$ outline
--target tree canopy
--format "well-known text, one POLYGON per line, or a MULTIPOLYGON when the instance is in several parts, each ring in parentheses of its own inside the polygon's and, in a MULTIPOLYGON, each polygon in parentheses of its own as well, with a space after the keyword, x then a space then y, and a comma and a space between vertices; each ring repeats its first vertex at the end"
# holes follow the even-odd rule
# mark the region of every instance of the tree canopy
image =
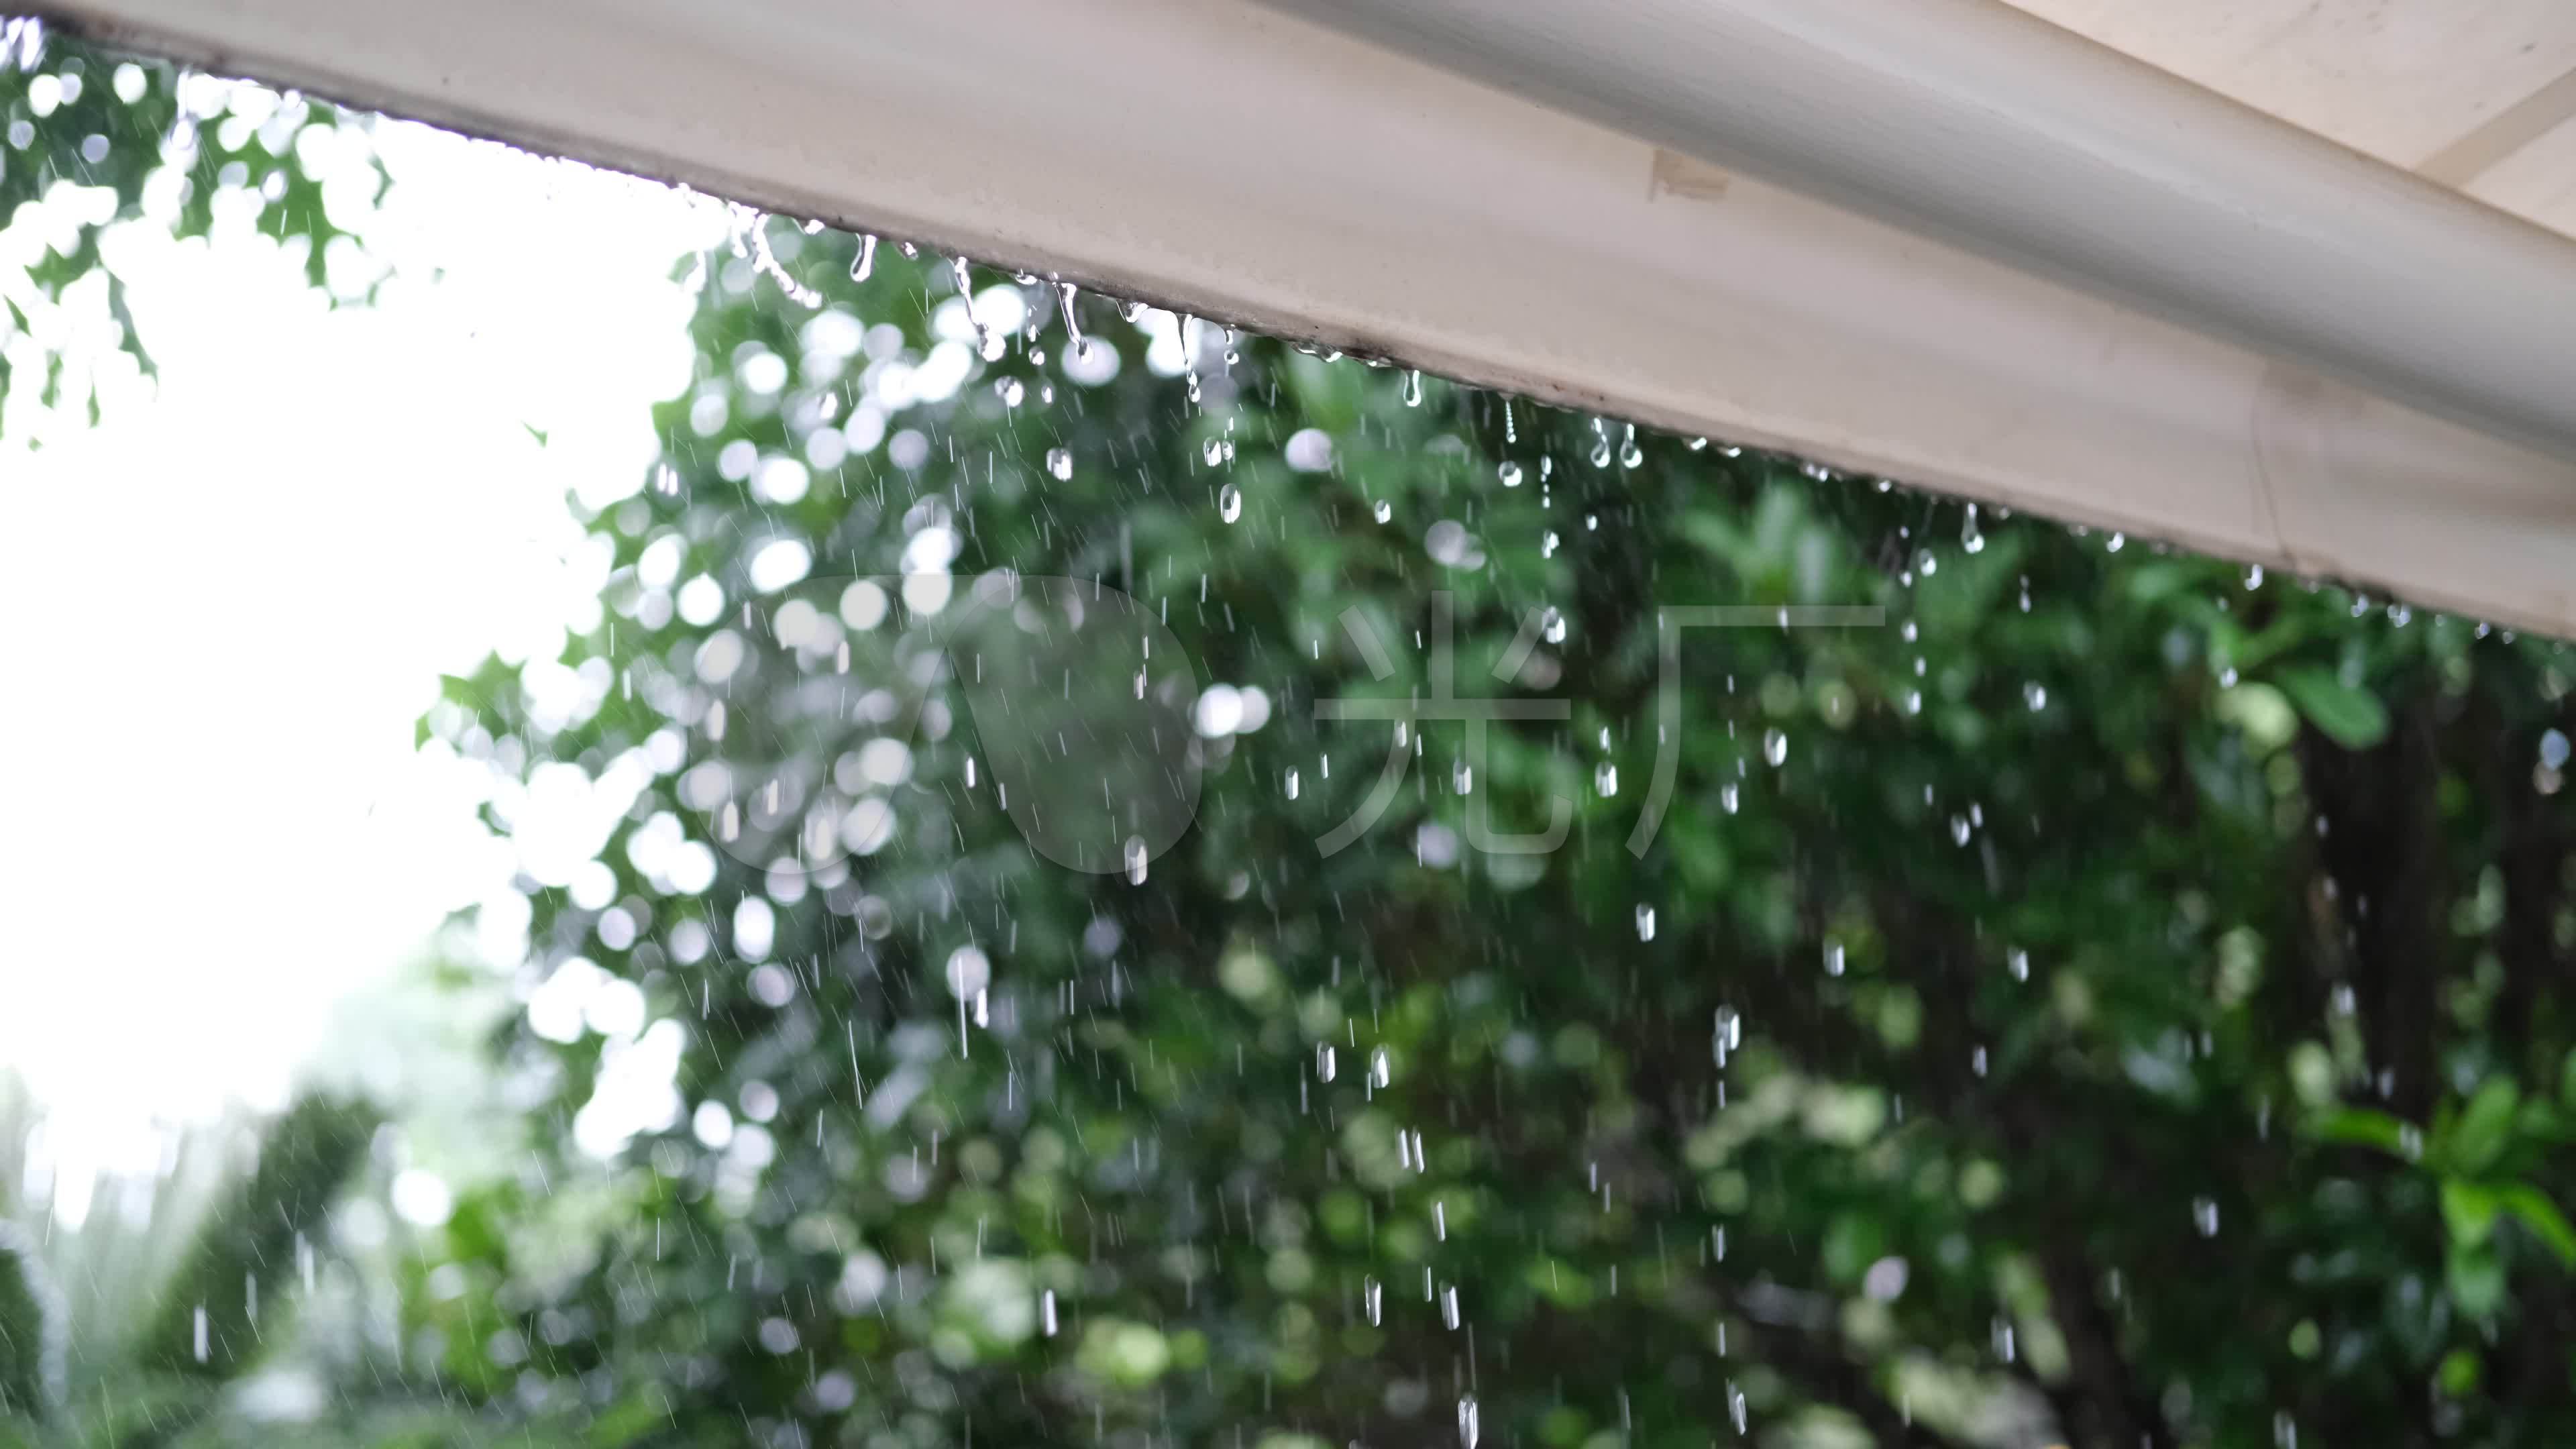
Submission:
MULTIPOLYGON (((554 1405, 607 1437, 671 1443, 1263 1442, 2084 1444, 2559 1443, 2571 1430, 2565 1141, 2576 1096, 2566 1012, 2565 658, 2560 647, 2390 601, 1309 352, 975 267, 774 223, 715 264, 696 323, 698 383, 659 412, 666 460, 645 489, 592 522, 617 559, 601 624, 556 661, 459 680, 434 727, 523 791, 587 779, 624 806, 594 869, 530 881, 536 981, 629 981, 679 1038, 681 1113, 622 1157, 619 1214, 575 1273, 528 1272, 512 1235, 547 1211, 540 1173, 469 1200, 450 1235, 472 1289, 423 1313, 457 1382, 554 1405), (1055 674, 941 627, 987 589, 1047 577, 1125 590, 1184 650, 1199 791, 1194 826, 1139 870, 1069 871, 999 796, 1058 771, 1086 790, 1106 745, 1030 742, 1055 674), (1781 607, 1882 609, 1884 623, 1781 627, 1781 607), (1405 770, 1375 826, 1327 849, 1382 777, 1405 770), (1489 697, 1533 706, 1471 723, 1424 702, 1489 697), (1673 773, 1658 831, 1631 851, 1663 753, 1673 773), (1681 610, 1749 605, 1749 627, 1694 627, 1681 610)), ((572 1025, 510 1044, 552 1062, 551 1150, 629 1046, 572 1025)), ((1024 630, 1079 629, 1063 590, 1023 589, 1024 630)))
POLYGON ((0 17, 0 224, 13 244, 0 246, 0 399, 51 407, 72 402, 98 415, 90 366, 100 351, 82 345, 90 320, 75 294, 86 286, 99 291, 111 345, 102 352, 150 371, 127 308, 124 281, 102 256, 102 238, 113 223, 149 218, 182 237, 205 237, 221 224, 242 224, 300 252, 313 285, 324 285, 333 249, 355 246, 341 220, 374 200, 383 177, 369 160, 343 167, 327 151, 338 113, 295 94, 239 83, 98 47, 34 19, 0 17))
MULTIPOLYGON (((826 229, 747 214, 733 249, 704 259, 692 388, 656 411, 662 462, 587 525, 614 561, 596 624, 544 658, 454 678, 421 735, 492 766, 492 826, 527 843, 527 1009, 492 1047, 527 1107, 527 1151, 404 1259, 401 1371, 464 1416, 399 1442, 928 1447, 1004 1443, 1660 1445, 2560 1445, 2576 1437, 2571 956, 2568 659, 2560 643, 1709 440, 1675 438, 826 229), (539 820, 594 820, 595 851, 537 850, 539 820)), ((81 105, 180 106, 74 49, 5 75, 7 201, 88 171, 81 105)), ((328 218, 295 202, 292 127, 258 122, 187 155, 198 188, 266 187, 265 217, 323 241, 328 218)), ((96 263, 87 232, 28 274, 55 291, 96 263)), ((35 1358, 0 1344, 0 1398, 33 1381, 35 1358)), ((97 180, 132 208, 149 167, 97 180)))

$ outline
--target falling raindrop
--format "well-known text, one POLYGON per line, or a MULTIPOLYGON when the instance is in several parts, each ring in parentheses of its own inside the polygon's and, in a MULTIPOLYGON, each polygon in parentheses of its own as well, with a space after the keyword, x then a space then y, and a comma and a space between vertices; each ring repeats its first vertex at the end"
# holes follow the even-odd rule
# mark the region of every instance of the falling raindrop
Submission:
POLYGON ((1652 941, 1655 935, 1656 925, 1656 911, 1652 906, 1640 904, 1635 909, 1635 924, 1640 941, 1652 941))
POLYGON ((1383 1089, 1391 1085, 1391 1058, 1385 1047, 1381 1046, 1373 1049, 1370 1059, 1370 1081, 1375 1088, 1383 1089))
POLYGON ((1285 772, 1284 791, 1286 799, 1293 800, 1299 798, 1300 790, 1300 775, 1298 770, 1292 768, 1285 772))
POLYGON ((1235 522, 1241 515, 1243 503, 1241 492, 1235 485, 1227 484, 1220 489, 1218 497, 1219 517, 1226 523, 1235 522))
POLYGON ((1074 460, 1071 451, 1063 447, 1056 447, 1048 450, 1045 461, 1048 472, 1059 481, 1069 480, 1073 474, 1074 460))
POLYGON ((2219 1228, 2219 1207, 2215 1200, 2208 1196, 2195 1197, 2192 1206, 2193 1221, 2196 1229, 2202 1238, 2215 1238, 2219 1228))
POLYGON ((1823 944, 1823 963, 1826 974, 1831 977, 1839 977, 1844 974, 1846 963, 1846 954, 1844 945, 1838 938, 1828 937, 1823 944))
POLYGON ((1788 751, 1788 736, 1777 727, 1766 729, 1763 739, 1763 752, 1766 762, 1773 767, 1784 765, 1788 751))
POLYGON ((1337 1058, 1335 1048, 1329 1043, 1319 1043, 1316 1049, 1315 1064, 1315 1074, 1318 1081, 1331 1084, 1337 1073, 1337 1058))
POLYGON ((1966 507, 1962 536, 1963 550, 1970 554, 1981 553, 1985 545, 1985 539, 1978 526, 1978 506, 1971 502, 1966 507))
POLYGON ((1955 844, 1962 847, 1968 844, 1972 833, 1972 825, 1966 816, 1953 814, 1949 821, 1949 832, 1955 844))
POLYGON ((1091 344, 1081 331, 1076 317, 1075 306, 1077 291, 1075 284, 1068 282, 1057 282, 1056 287, 1063 324, 1072 342, 1074 357, 1087 359, 1091 344))
POLYGON ((1059 1328, 1055 1293, 1051 1288, 1042 1292, 1040 1307, 1041 1325, 1044 1336, 1051 1338, 1057 1336, 1059 1328))
POLYGON ((1453 1284, 1442 1287, 1440 1305, 1444 1328, 1455 1332, 1462 1324, 1457 1287, 1453 1284))
POLYGON ((1544 640, 1551 644, 1562 644, 1567 636, 1567 624, 1562 612, 1553 606, 1543 609, 1541 617, 1541 629, 1544 640))
POLYGON ((2007 968, 2015 981, 2027 981, 2030 973, 2030 965, 2028 952, 2018 946, 2007 949, 2007 968))
POLYGON ((1614 762, 1604 761, 1596 765, 1594 780, 1597 795, 1604 798, 1614 797, 1618 792, 1619 783, 1617 766, 1614 762))
POLYGON ((1379 500, 1374 504, 1373 511, 1375 520, 1382 525, 1391 520, 1392 512, 1391 503, 1386 500, 1379 500))
POLYGON ((1719 798, 1722 811, 1728 815, 1736 815, 1740 810, 1740 793, 1738 784, 1734 782, 1726 782, 1720 785, 1719 798))
POLYGON ((1521 467, 1517 462, 1506 460, 1498 464, 1497 475, 1502 485, 1507 488, 1514 488, 1520 486, 1523 475, 1521 467))
POLYGON ((977 344, 977 352, 989 359, 998 355, 994 346, 995 340, 983 320, 975 311, 972 304, 972 285, 968 262, 963 256, 951 257, 951 272, 957 294, 964 302, 977 344))
POLYGON ((1147 878, 1149 855, 1145 842, 1141 837, 1130 837, 1125 846, 1125 857, 1128 881, 1132 884, 1142 884, 1147 878))
POLYGON ((1227 445, 1222 438, 1210 438, 1203 442, 1201 451, 1204 463, 1212 467, 1221 465, 1228 457, 1227 445))
POLYGON ((1025 386, 1019 378, 1007 377, 995 383, 995 392, 1006 408, 1015 409, 1020 406, 1025 397, 1025 386))
POLYGON ((1383 1284, 1372 1275, 1364 1279, 1363 1298, 1366 1317, 1372 1327, 1382 1324, 1383 1299, 1383 1284))
POLYGON ((2048 695, 2045 686, 2035 681, 2025 682, 2023 693, 2029 711, 2036 712, 2044 710, 2047 703, 2048 695))
POLYGON ((1478 1449, 1479 1438, 1478 1407, 1472 1395, 1460 1397, 1457 1407, 1458 1433, 1462 1449, 1478 1449))

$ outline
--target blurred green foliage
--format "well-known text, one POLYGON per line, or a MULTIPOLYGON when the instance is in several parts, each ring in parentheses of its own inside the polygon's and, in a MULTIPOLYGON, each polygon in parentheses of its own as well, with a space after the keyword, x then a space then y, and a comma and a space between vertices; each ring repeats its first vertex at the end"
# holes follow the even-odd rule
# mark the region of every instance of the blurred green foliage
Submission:
MULTIPOLYGON (((128 311, 124 281, 102 256, 101 239, 112 224, 151 216, 182 237, 207 236, 227 206, 245 213, 259 233, 301 250, 308 277, 321 287, 331 247, 355 244, 326 207, 323 178, 297 147, 308 125, 336 126, 338 113, 297 96, 222 80, 94 45, 37 20, 0 16, 0 226, 23 222, 32 203, 49 213, 43 226, 21 229, 34 246, 0 251, 0 397, 29 389, 47 405, 86 394, 87 379, 66 377, 64 339, 74 328, 49 314, 78 283, 100 285, 121 346, 150 369, 128 311)), ((95 395, 83 398, 96 418, 95 395)))
MULTIPOLYGON (((495 768, 494 827, 532 829, 536 798, 595 793, 615 815, 593 869, 530 880, 529 1016, 494 1046, 529 1114, 533 1151, 405 1258, 391 1414, 299 1430, 301 1442, 938 1446, 1020 1442, 1655 1444, 2564 1444, 2576 1435, 2568 1139, 2576 1102, 2566 656, 2559 644, 2092 533, 1194 326, 1186 375, 1164 319, 1078 296, 1079 351, 1048 284, 967 269, 1000 346, 982 350, 948 263, 884 248, 860 282, 856 239, 765 222, 707 269, 692 390, 657 413, 664 466, 589 524, 613 563, 598 622, 548 658, 459 678, 422 731, 495 768), (1133 877, 1076 875, 1035 858, 981 771, 972 661, 946 660, 902 583, 1058 574, 1126 589, 1179 636, 1197 684, 1258 689, 1261 721, 1199 740, 1205 791, 1193 831, 1133 877), (1461 696, 1563 701, 1568 717, 1410 730, 1318 719, 1318 700, 1424 698, 1447 677, 1461 696), (650 1041, 678 1042, 678 1104, 603 1165, 582 1151, 650 1041), (1882 627, 1684 629, 1663 671, 1662 608, 1874 604, 1882 627), (1408 757, 1385 817, 1330 854, 1316 842, 1360 807, 1394 745, 1408 757), (1552 854, 1478 851, 1473 826, 1537 831, 1563 800, 1570 829, 1552 854), (850 848, 748 850, 812 811, 850 848), (1649 848, 1627 844, 1666 757, 1673 791, 1649 848), (651 1027, 582 1006, 616 983, 642 993, 651 1027), (811 576, 753 567, 782 540, 804 546, 811 576)), ((0 70, 0 120, 39 120, 0 160, 0 203, 76 178, 134 210, 159 136, 191 129, 162 70, 122 103, 115 63, 54 37, 44 59, 0 70)), ((250 1182, 142 1334, 142 1374, 81 1400, 160 1432, 166 1402, 201 1402, 197 1306, 227 1370, 283 1219, 317 1211, 348 1134, 315 1120, 308 1183, 250 1182)), ((189 209, 231 184, 263 192, 262 224, 327 241, 275 115, 182 148, 189 209)), ((26 1246, 0 1243, 0 1395, 49 1396, 26 1246)), ((28 273, 48 298, 96 265, 95 224, 28 273)))
MULTIPOLYGON (((194 1192, 191 1164, 208 1145, 202 1137, 186 1143, 160 1175, 137 1184, 119 1179, 114 1201, 99 1201, 71 1226, 59 1225, 50 1199, 27 1204, 41 1231, 0 1220, 0 1445, 33 1449, 58 1444, 114 1449, 260 1442, 220 1412, 224 1393, 291 1339, 298 1299, 310 1286, 315 1263, 332 1252, 322 1232, 328 1212, 362 1165, 380 1117, 364 1104, 312 1094, 262 1126, 249 1172, 220 1179, 211 1195, 194 1192)), ((32 1123, 11 1121, 9 1162, 32 1123)))
POLYGON ((1117 373, 1073 352, 1050 287, 974 268, 978 318, 1012 331, 981 361, 948 263, 883 251, 855 285, 853 239, 769 222, 765 242, 822 307, 788 301, 748 249, 715 259, 695 326, 699 381, 659 413, 666 469, 591 525, 615 560, 599 623, 552 660, 460 678, 424 730, 496 765, 505 831, 540 773, 572 765, 627 806, 583 878, 536 882, 528 990, 575 957, 636 985, 685 1035, 679 1117, 635 1141, 610 1172, 619 1215, 570 1261, 527 1256, 556 1183, 583 1170, 569 1129, 626 1045, 576 1024, 500 1044, 548 1087, 538 1166, 465 1201, 446 1237, 463 1290, 411 1299, 451 1384, 598 1444, 1401 1443, 1474 1432, 1491 1443, 2269 1444, 2562 1443, 2574 1432, 2565 1148, 2576 1099, 2568 1004, 2567 660, 2560 646, 2326 587, 1465 389, 1198 326, 1192 379, 1145 365, 1147 334, 1089 295, 1073 311, 1117 373), (848 578, 937 571, 953 533, 959 589, 997 569, 1126 587, 1183 640, 1201 682, 1262 690, 1261 727, 1201 741, 1206 790, 1193 831, 1134 882, 1035 861, 980 775, 973 673, 901 606, 840 605, 848 578), (1378 778, 1390 727, 1317 720, 1316 700, 1431 692, 1440 592, 1454 598, 1456 693, 1568 701, 1570 719, 1491 724, 1480 760, 1458 724, 1422 723, 1388 815, 1338 854, 1317 847, 1378 778), (1686 629, 1662 678, 1657 610, 1701 604, 1877 604, 1884 627, 1686 629), (747 849, 761 814, 893 819, 881 848, 776 862, 747 849), (1573 809, 1562 849, 1516 856, 1466 846, 1472 808, 1505 833, 1543 827, 1555 796, 1573 809), (1663 743, 1674 751, 1670 807, 1642 858, 1627 848, 1663 743), (783 538, 811 550, 813 578, 755 585, 751 559, 783 538), (950 987, 966 946, 991 963, 982 1026, 950 987), (954 396, 906 398, 944 369, 954 396))

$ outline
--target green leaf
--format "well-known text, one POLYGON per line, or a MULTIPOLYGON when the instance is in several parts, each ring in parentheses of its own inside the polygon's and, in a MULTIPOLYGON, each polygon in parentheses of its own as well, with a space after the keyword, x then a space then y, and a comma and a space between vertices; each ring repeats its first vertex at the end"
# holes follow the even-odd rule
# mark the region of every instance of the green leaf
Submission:
POLYGON ((2492 1242, 2473 1246, 2454 1242, 2447 1257, 2446 1272, 2450 1295, 2461 1312, 2473 1319, 2490 1319, 2504 1303, 2506 1281, 2501 1259, 2492 1242))
POLYGON ((2485 1243, 2490 1237, 2499 1204, 2495 1193, 2481 1184, 2458 1179, 2444 1179, 2440 1189, 2441 1207, 2453 1244, 2473 1246, 2485 1243))
POLYGON ((2237 727, 2257 752, 2267 753, 2288 743, 2296 734, 2298 714, 2279 689, 2258 681, 2249 681, 2218 691, 2212 709, 2218 718, 2237 727))
POLYGON ((2371 748, 2386 738, 2390 721, 2384 704, 2372 693, 2343 684, 2333 671, 2317 666, 2304 666, 2281 670, 2272 680, 2318 730, 2349 751, 2371 748))
POLYGON ((2439 1143, 2443 1161, 2454 1171, 2471 1176, 2481 1175, 2493 1166, 2511 1140, 2514 1113, 2519 1101, 2519 1090, 2510 1078, 2496 1077, 2484 1084, 2439 1143))
POLYGON ((139 1344, 144 1361, 181 1375, 220 1379, 234 1377, 252 1364, 295 1271, 297 1240, 318 1234, 324 1217, 366 1151, 380 1118, 364 1104, 308 1096, 296 1103, 266 1131, 255 1170, 217 1199, 177 1269, 162 1290, 151 1322, 139 1344))
POLYGON ((2477 1354, 2467 1348, 2459 1348, 2445 1356, 2437 1371, 2437 1380, 2444 1395, 2455 1399, 2464 1397, 2474 1392, 2480 1380, 2482 1364, 2477 1354))
POLYGON ((2516 1182, 2499 1189, 2494 1195, 2499 1208, 2520 1221, 2553 1252, 2563 1267, 2576 1269, 2576 1225, 2572 1225, 2551 1198, 2537 1187, 2526 1182, 2516 1182))
POLYGON ((2412 1158, 2405 1148, 2407 1124, 2390 1114, 2372 1109, 2347 1107, 2320 1112, 2308 1118, 2305 1125, 2306 1134, 2315 1140, 2376 1148, 2395 1156, 2412 1158))
POLYGON ((59 1396, 63 1371, 60 1310, 34 1244, 14 1226, 0 1221, 0 1419, 11 1415, 42 1420, 49 1416, 59 1396))

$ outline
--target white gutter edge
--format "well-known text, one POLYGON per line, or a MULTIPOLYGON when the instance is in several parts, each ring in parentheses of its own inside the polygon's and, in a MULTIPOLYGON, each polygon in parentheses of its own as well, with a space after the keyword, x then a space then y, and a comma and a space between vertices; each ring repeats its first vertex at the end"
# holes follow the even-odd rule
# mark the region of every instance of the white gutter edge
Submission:
POLYGON ((73 0, 48 6, 102 32, 186 59, 855 227, 917 238, 974 255, 1644 423, 1796 451, 1832 464, 2290 569, 2350 578, 2496 622, 2576 634, 2576 466, 2061 285, 1652 146, 1241 0, 746 0, 721 8, 674 0, 73 0))
POLYGON ((2569 456, 2576 456, 2576 242, 2260 113, 1996 0, 1272 0, 1280 6, 1636 135, 2082 286, 2569 456))

